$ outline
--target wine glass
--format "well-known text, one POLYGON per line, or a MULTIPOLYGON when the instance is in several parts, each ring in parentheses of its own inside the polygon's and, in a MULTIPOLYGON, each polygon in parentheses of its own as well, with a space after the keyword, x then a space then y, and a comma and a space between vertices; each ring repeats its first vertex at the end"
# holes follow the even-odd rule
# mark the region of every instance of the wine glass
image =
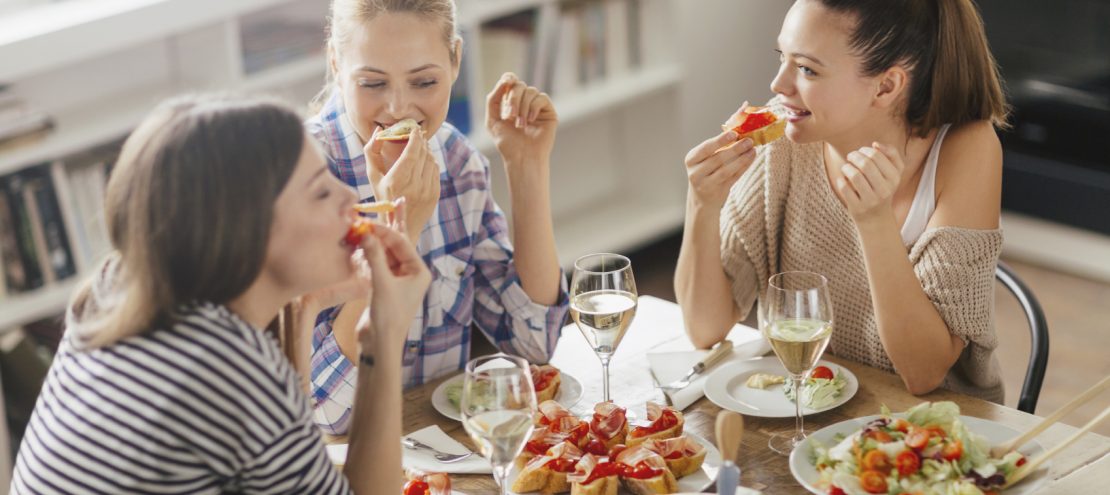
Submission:
POLYGON ((608 253, 587 255, 576 259, 570 291, 570 314, 591 347, 599 357, 603 370, 603 401, 609 401, 609 362, 625 334, 635 315, 638 297, 630 260, 624 256, 608 253))
POLYGON ((465 430, 474 441, 480 453, 490 461, 494 476, 500 487, 502 495, 508 494, 507 479, 513 460, 521 452, 533 430, 533 416, 537 408, 535 394, 528 362, 521 358, 499 353, 470 360, 466 367, 460 406, 460 410, 465 430))
POLYGON ((801 391, 802 381, 813 369, 829 343, 833 326, 833 312, 828 293, 828 280, 823 276, 814 272, 792 271, 771 275, 765 294, 759 301, 759 323, 763 334, 789 374, 795 391, 795 429, 774 433, 768 443, 771 449, 782 455, 789 455, 793 448, 806 438, 801 411, 802 395, 801 391))

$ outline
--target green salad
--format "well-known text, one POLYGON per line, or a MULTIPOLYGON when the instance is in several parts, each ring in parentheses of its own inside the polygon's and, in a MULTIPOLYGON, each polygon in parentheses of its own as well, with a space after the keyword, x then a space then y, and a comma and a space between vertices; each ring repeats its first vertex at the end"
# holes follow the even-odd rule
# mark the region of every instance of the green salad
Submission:
MULTIPOLYGON (((802 405, 811 409, 822 409, 833 404, 840 395, 847 382, 840 370, 834 372, 826 366, 818 366, 811 373, 809 377, 802 382, 801 391, 802 405)), ((787 379, 784 385, 784 392, 789 401, 795 401, 795 392, 792 380, 787 379)))
POLYGON ((1026 461, 1020 453, 1012 452, 999 459, 989 457, 990 446, 982 436, 970 432, 960 419, 958 406, 951 402, 926 402, 913 407, 900 417, 894 417, 884 405, 880 416, 861 429, 841 439, 834 446, 825 446, 813 438, 813 461, 820 475, 817 485, 832 495, 897 494, 908 493, 927 495, 982 495, 997 492, 1005 484, 1006 479, 1026 461))

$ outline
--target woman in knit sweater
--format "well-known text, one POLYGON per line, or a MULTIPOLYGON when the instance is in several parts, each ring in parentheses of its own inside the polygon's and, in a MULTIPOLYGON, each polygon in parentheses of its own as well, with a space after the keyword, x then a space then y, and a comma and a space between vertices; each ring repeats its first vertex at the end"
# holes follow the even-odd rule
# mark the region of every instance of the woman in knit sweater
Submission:
POLYGON ((836 320, 830 350, 837 355, 900 374, 909 392, 919 395, 943 387, 1001 402, 1002 384, 993 350, 997 345, 992 313, 993 274, 1002 243, 999 228, 1002 152, 994 128, 1005 126, 1007 106, 978 12, 970 0, 797 0, 786 16, 778 40, 781 65, 770 86, 789 111, 786 138, 757 149, 730 130, 691 149, 685 161, 689 182, 686 223, 675 283, 690 339, 701 348, 722 340, 733 323, 746 317, 771 274, 792 270, 814 271, 828 276, 836 320))

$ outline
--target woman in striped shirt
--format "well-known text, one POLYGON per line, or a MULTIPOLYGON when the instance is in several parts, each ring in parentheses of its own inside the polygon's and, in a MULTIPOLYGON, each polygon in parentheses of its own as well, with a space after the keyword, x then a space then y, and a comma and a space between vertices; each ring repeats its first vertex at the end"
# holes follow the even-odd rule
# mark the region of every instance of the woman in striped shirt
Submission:
MULTIPOLYGON (((344 242, 356 196, 329 172, 323 157, 294 112, 271 102, 213 97, 185 97, 162 104, 129 136, 109 182, 106 206, 114 252, 75 297, 67 313, 67 331, 42 391, 17 458, 11 493, 398 493, 401 487, 401 366, 399 349, 431 278, 409 240, 390 228, 377 228, 361 242, 366 261, 344 242), (262 331, 290 301, 309 317, 294 317, 294 326, 308 333, 316 311, 354 293, 368 293, 372 305, 392 311, 375 311, 358 333, 361 354, 348 457, 342 474, 329 463, 300 378, 271 335, 262 331)), ((295 360, 307 363, 308 347, 302 347, 295 360)))

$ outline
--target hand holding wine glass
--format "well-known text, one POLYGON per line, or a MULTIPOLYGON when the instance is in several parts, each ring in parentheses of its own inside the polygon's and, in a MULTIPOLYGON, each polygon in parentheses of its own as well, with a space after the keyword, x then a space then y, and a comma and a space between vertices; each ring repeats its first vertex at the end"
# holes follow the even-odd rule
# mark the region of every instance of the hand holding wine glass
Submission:
POLYGON ((818 273, 796 271, 777 274, 769 278, 767 290, 759 302, 759 325, 765 337, 789 374, 796 392, 795 396, 796 424, 793 430, 775 433, 769 441, 769 447, 778 453, 788 456, 795 446, 806 438, 801 411, 801 392, 802 381, 815 366, 829 343, 833 326, 833 312, 828 293, 828 280, 818 273))

